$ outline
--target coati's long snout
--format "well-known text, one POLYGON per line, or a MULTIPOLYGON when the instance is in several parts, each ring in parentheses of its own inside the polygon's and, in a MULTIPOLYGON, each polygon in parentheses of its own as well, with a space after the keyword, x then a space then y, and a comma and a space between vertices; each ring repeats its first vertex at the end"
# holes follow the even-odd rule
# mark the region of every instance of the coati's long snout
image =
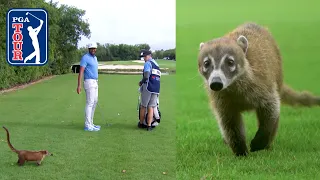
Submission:
POLYGON ((233 80, 229 77, 227 77, 225 72, 221 69, 216 69, 218 70, 212 70, 208 79, 207 80, 208 86, 209 86, 211 90, 216 91, 221 91, 229 86, 232 81, 233 80))
POLYGON ((216 77, 212 78, 212 79, 210 83, 210 89, 214 91, 220 91, 223 87, 223 83, 220 77, 216 77))

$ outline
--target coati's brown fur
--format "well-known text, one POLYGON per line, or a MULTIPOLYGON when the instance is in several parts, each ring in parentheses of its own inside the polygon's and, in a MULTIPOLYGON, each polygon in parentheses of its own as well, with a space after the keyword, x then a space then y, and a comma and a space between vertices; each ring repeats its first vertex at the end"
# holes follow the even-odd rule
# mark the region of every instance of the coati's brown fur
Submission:
POLYGON ((198 70, 204 79, 206 83, 211 106, 218 122, 224 140, 230 147, 235 155, 240 156, 248 154, 248 149, 246 145, 245 130, 241 113, 245 111, 254 110, 256 111, 258 122, 258 130, 250 145, 251 152, 269 148, 276 134, 278 127, 280 112, 280 106, 281 102, 294 106, 320 106, 320 97, 317 97, 308 92, 296 92, 288 86, 283 83, 282 60, 280 52, 276 42, 269 31, 265 28, 254 23, 245 23, 223 37, 217 38, 204 43, 200 43, 200 48, 198 58, 198 70))
POLYGON ((45 157, 50 155, 52 156, 54 155, 50 153, 46 150, 34 151, 22 150, 18 150, 13 147, 10 141, 10 136, 9 132, 7 128, 3 126, 3 127, 6 131, 7 135, 7 141, 8 145, 11 149, 14 152, 18 154, 18 162, 17 162, 20 166, 24 165, 25 162, 30 161, 36 161, 38 166, 39 166, 45 157))

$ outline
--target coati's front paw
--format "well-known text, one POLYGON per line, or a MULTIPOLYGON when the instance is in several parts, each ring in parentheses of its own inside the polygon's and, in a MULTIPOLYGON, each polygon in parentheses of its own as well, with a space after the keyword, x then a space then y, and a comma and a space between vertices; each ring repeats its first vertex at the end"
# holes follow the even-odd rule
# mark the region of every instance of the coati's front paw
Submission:
POLYGON ((243 156, 247 156, 248 154, 248 152, 246 151, 242 152, 237 152, 235 155, 239 157, 243 156))
POLYGON ((239 143, 241 144, 236 144, 233 146, 231 146, 232 149, 234 154, 237 156, 246 156, 248 155, 248 151, 247 147, 245 143, 239 143))
POLYGON ((250 148, 250 152, 261 151, 259 150, 267 149, 268 147, 268 143, 267 141, 260 138, 261 139, 255 138, 251 141, 250 148))
POLYGON ((239 148, 234 151, 235 155, 239 157, 240 156, 247 156, 248 154, 248 150, 246 146, 244 147, 239 148))

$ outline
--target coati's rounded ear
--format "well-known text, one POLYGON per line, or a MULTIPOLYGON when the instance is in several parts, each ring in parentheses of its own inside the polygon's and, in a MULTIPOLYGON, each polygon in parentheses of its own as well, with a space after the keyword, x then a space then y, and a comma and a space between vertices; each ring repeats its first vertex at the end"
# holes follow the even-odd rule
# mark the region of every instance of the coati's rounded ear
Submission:
POLYGON ((238 45, 242 48, 244 53, 246 54, 247 53, 248 45, 248 41, 246 37, 242 35, 240 35, 237 40, 238 45))
POLYGON ((201 42, 199 46, 199 50, 201 50, 205 43, 203 42, 201 42))

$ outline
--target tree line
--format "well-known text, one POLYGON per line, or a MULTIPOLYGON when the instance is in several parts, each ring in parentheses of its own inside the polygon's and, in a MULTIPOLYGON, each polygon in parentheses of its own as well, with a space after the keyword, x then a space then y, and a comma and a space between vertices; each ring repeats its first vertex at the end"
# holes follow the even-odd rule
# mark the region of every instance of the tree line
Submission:
MULTIPOLYGON (((7 63, 6 58, 6 35, 3 33, 0 34, 0 90, 27 83, 43 78, 45 76, 65 74, 71 72, 70 68, 73 63, 79 62, 84 52, 88 52, 86 48, 78 48, 78 43, 81 39, 82 36, 90 39, 91 33, 88 22, 83 18, 85 14, 85 10, 79 9, 75 7, 62 4, 58 5, 57 2, 41 0, 34 0, 30 1, 22 0, 1 0, 0 7, 0 32, 6 32, 6 14, 9 9, 14 8, 42 8, 46 9, 48 13, 49 41, 48 63, 44 66, 39 67, 23 66, 12 66, 7 63)), ((111 44, 99 44, 97 52, 99 60, 109 61, 138 59, 140 48, 149 49, 151 48, 148 44, 131 45, 121 44, 117 45, 111 44)), ((155 52, 158 58, 162 58, 166 56, 175 57, 172 53, 174 50, 163 51, 155 52)))
MULTIPOLYGON (((101 61, 108 61, 129 60, 135 60, 140 59, 139 54, 140 56, 140 51, 143 49, 150 50, 150 45, 146 44, 138 44, 134 45, 122 44, 111 44, 107 43, 105 44, 97 43, 97 48, 96 55, 98 60, 101 61)), ((171 49, 165 50, 161 49, 163 50, 156 50, 152 55, 154 59, 162 59, 175 60, 175 49, 171 49)), ((81 54, 88 52, 87 47, 82 47, 80 48, 81 54)))

